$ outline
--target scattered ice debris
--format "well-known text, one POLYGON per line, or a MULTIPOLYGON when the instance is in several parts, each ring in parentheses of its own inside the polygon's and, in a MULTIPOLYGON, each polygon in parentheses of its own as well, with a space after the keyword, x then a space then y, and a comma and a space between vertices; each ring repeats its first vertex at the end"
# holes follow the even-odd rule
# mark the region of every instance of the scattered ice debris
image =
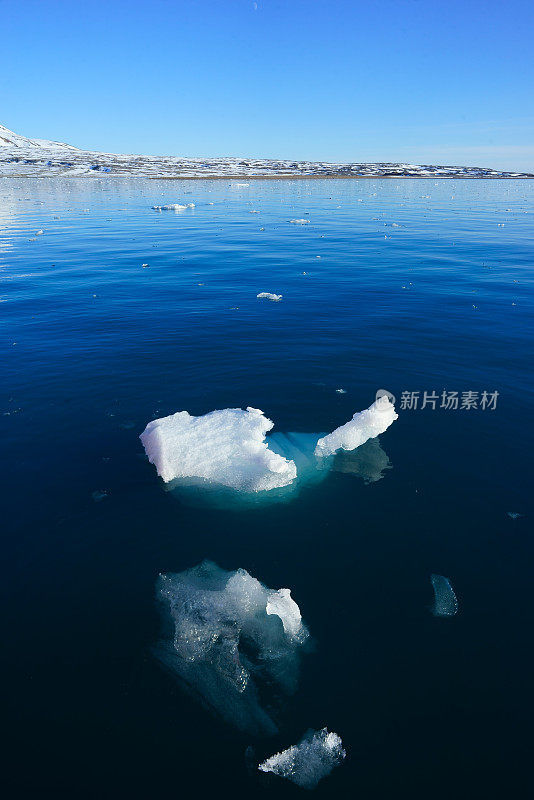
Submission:
POLYGON ((257 293, 257 298, 260 299, 265 299, 270 300, 275 302, 279 302, 282 298, 283 296, 282 294, 278 295, 273 293, 266 292, 262 292, 258 294, 257 293))
POLYGON ((347 754, 343 748, 342 741, 338 734, 328 731, 326 727, 318 731, 308 731, 298 744, 272 756, 259 765, 258 769, 263 772, 271 772, 281 777, 286 778, 301 787, 308 789, 314 789, 321 779, 329 775, 335 767, 342 763, 347 754))
POLYGON ((448 578, 440 575, 432 574, 431 579, 435 597, 432 611, 435 616, 444 617, 454 616, 458 610, 458 602, 450 581, 448 578))
POLYGON ((286 697, 297 689, 301 647, 310 635, 302 622, 298 606, 291 598, 289 589, 271 590, 243 569, 225 571, 212 562, 206 561, 181 573, 161 575, 157 585, 157 592, 169 635, 156 649, 156 655, 169 670, 183 681, 184 687, 211 710, 229 723, 250 734, 273 735, 277 729, 273 715, 286 697))
POLYGON ((211 411, 203 416, 193 417, 186 410, 150 422, 140 437, 150 462, 155 465, 159 476, 166 482, 178 479, 201 479, 211 483, 247 492, 257 492, 286 486, 296 478, 296 467, 294 463, 273 452, 265 441, 265 435, 273 426, 273 422, 266 417, 261 410, 249 407, 245 410, 237 408, 211 411))
POLYGON ((398 417, 393 404, 387 395, 382 395, 367 409, 354 414, 352 420, 341 426, 317 442, 315 453, 316 457, 327 457, 340 450, 352 450, 360 446, 369 439, 377 436, 385 431, 398 417))
POLYGON ((99 502, 108 497, 108 492, 105 490, 95 490, 91 495, 94 502, 99 502))
POLYGON ((345 389, 341 388, 339 388, 334 391, 339 394, 345 394, 347 393, 345 389))
POLYGON ((295 224, 309 224, 311 220, 307 219, 292 219, 291 218, 290 223, 295 224))
POLYGON ((516 512, 508 511, 507 513, 509 517, 513 520, 515 520, 524 516, 524 515, 518 512, 516 512))
POLYGON ((184 210, 190 208, 196 208, 194 203, 185 204, 181 204, 175 203, 177 204, 169 204, 160 206, 155 204, 152 209, 157 211, 170 210, 184 210))

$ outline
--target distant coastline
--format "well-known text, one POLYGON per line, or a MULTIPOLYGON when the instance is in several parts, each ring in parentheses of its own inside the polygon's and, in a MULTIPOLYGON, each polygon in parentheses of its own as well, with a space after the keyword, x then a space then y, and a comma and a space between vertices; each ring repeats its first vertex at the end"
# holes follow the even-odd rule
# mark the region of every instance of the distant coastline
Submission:
POLYGON ((69 144, 24 137, 0 125, 0 177, 103 177, 134 177, 163 180, 206 180, 315 179, 319 178, 354 179, 410 178, 443 179, 533 179, 534 174, 472 166, 424 165, 404 163, 341 163, 252 158, 210 158, 114 154, 81 150, 69 144))
POLYGON ((281 174, 253 175, 245 175, 241 174, 231 175, 222 175, 166 176, 149 176, 149 180, 240 180, 245 178, 249 180, 315 180, 319 179, 350 180, 375 180, 379 179, 396 180, 449 180, 453 179, 470 180, 534 180, 534 174, 499 175, 404 175, 378 174, 374 175, 342 174, 303 174, 279 173, 281 174))

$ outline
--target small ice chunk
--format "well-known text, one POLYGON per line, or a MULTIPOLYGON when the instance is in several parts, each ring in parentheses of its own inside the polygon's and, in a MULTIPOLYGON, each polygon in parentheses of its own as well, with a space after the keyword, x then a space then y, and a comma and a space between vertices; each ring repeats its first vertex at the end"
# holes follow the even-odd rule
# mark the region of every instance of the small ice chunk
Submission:
POLYGON ((35 236, 39 236, 44 234, 44 231, 41 229, 35 232, 35 236))
POLYGON ((95 490, 91 495, 94 502, 99 502, 108 497, 108 493, 106 490, 102 490, 98 489, 100 490, 95 490))
POLYGON ((356 412, 351 420, 318 441, 314 452, 317 457, 327 457, 340 450, 352 450, 358 447, 368 440, 382 434, 398 417, 393 404, 385 393, 377 399, 369 408, 360 412, 356 412))
POLYGON ((198 478, 220 485, 247 492, 259 492, 289 485, 296 477, 297 472, 295 463, 270 450, 264 436, 275 425, 258 409, 249 407, 245 410, 236 408, 216 410, 202 416, 194 417, 185 410, 150 422, 140 437, 150 462, 155 465, 159 476, 166 482, 178 479, 198 478))
POLYGON ((272 756, 259 765, 258 769, 263 772, 271 772, 277 775, 288 779, 302 788, 314 789, 321 779, 329 775, 345 758, 346 752, 343 748, 341 739, 339 735, 328 731, 326 727, 318 731, 308 731, 299 743, 287 749, 272 756))
POLYGON ((522 513, 509 511, 507 513, 509 517, 513 520, 515 520, 522 517, 523 515, 522 513))
POLYGON ((282 294, 278 295, 273 293, 266 292, 262 292, 258 294, 257 293, 257 298, 260 299, 267 299, 275 302, 279 302, 282 298, 283 296, 282 294))
POLYGON ((435 616, 444 617, 454 616, 458 610, 458 602, 450 581, 448 578, 440 575, 432 574, 431 579, 435 597, 432 611, 435 616))
POLYGON ((346 390, 342 388, 339 388, 334 391, 339 394, 346 394, 346 390))
POLYGON ((186 204, 180 204, 177 203, 173 204, 169 204, 160 206, 155 204, 152 208, 157 211, 168 210, 184 210, 190 208, 194 208, 196 204, 192 203, 186 204))
POLYGON ((309 224, 311 220, 307 219, 292 219, 291 218, 290 223, 295 224, 309 224))

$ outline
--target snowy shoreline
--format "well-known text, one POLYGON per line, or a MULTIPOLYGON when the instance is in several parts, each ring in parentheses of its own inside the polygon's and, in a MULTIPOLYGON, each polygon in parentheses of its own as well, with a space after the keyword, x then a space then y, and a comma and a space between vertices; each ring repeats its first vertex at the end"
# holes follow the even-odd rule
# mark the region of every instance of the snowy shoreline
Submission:
POLYGON ((20 136, 0 125, 0 177, 104 177, 134 177, 170 180, 205 179, 214 180, 258 179, 365 178, 405 178, 534 179, 534 174, 498 170, 482 167, 423 165, 404 163, 340 163, 254 158, 212 158, 115 154, 81 150, 71 145, 20 136))

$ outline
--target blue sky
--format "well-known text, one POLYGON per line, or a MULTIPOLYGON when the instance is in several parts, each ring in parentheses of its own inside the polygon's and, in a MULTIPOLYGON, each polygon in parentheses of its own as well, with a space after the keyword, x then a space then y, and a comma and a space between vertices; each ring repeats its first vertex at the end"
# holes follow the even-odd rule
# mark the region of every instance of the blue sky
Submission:
POLYGON ((201 156, 256 156, 338 161, 409 161, 415 163, 469 164, 534 171, 534 3, 530 0, 366 0, 179 0, 64 2, 57 0, 0 0, 1 39, 0 56, 0 123, 23 135, 66 141, 83 148, 116 152, 201 156))

